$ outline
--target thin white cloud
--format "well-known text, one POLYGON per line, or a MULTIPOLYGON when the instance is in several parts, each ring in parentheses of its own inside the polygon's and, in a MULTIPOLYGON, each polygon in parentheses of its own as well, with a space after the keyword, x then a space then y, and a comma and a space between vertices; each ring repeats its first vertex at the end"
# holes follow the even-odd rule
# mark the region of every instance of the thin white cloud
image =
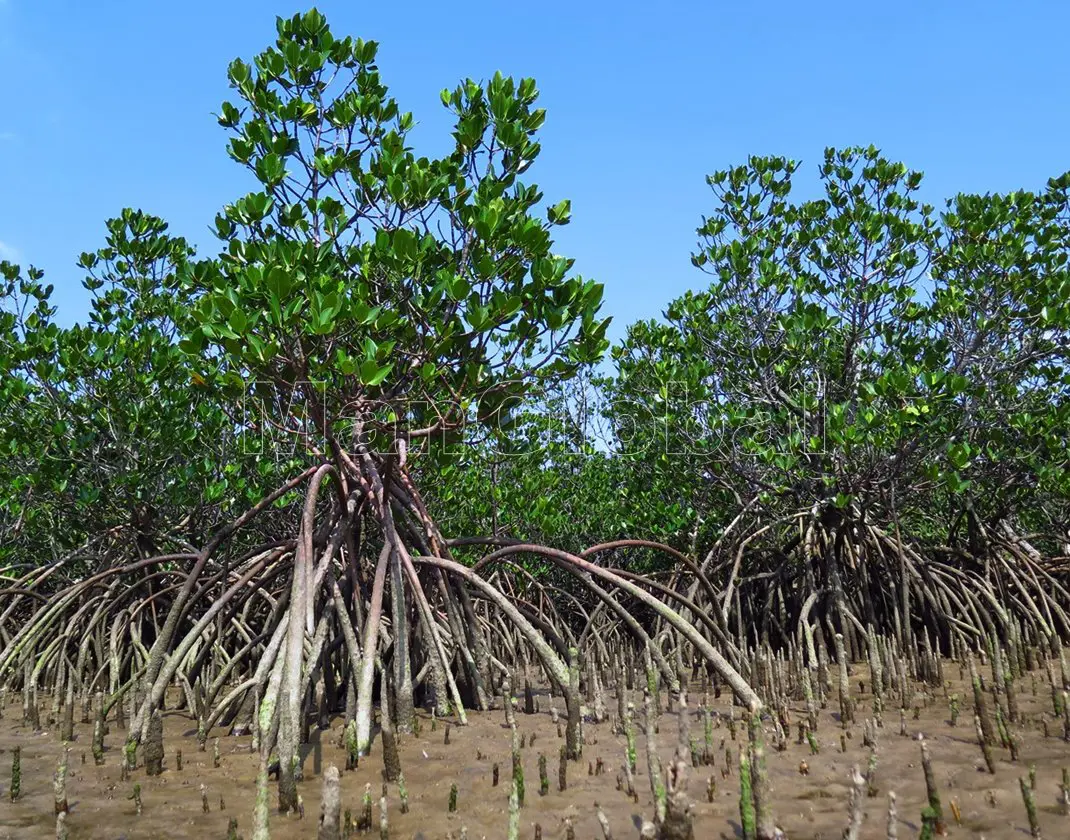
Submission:
MULTIPOLYGON (((0 131, 0 141, 13 141, 17 139, 17 134, 12 131, 0 131)), ((0 6, 6 1, 4 0, 0 0, 0 6)))
MULTIPOLYGON (((0 260, 6 260, 12 262, 19 262, 21 258, 21 254, 19 250, 1 240, 0 241, 0 260)), ((0 0, 1 4, 4 0, 0 0)))

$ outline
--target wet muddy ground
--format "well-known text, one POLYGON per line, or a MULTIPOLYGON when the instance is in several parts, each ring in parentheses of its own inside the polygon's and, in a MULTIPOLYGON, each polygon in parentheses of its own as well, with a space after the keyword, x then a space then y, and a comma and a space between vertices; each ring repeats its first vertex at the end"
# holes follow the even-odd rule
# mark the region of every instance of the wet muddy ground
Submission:
MULTIPOLYGON (((1043 670, 1024 677, 1019 684, 1019 761, 1012 763, 1006 750, 996 748, 996 775, 986 773, 974 732, 971 701, 953 663, 945 669, 957 679, 919 699, 920 718, 906 712, 907 736, 900 736, 899 710, 886 711, 878 739, 877 794, 866 800, 862 838, 886 838, 888 791, 897 793, 898 837, 917 837, 925 794, 918 738, 927 739, 951 837, 1022 838, 1030 833, 1018 783, 1035 764, 1038 817, 1045 838, 1070 837, 1070 820, 1060 805, 1061 768, 1070 765, 1070 748, 1052 714, 1050 688, 1043 670), (956 726, 950 726, 947 694, 958 694, 962 711, 956 726), (962 816, 959 825, 952 816, 952 801, 962 816)), ((106 765, 95 767, 91 752, 91 724, 77 724, 70 754, 68 826, 72 840, 226 838, 229 818, 237 817, 240 833, 250 837, 257 759, 250 751, 250 737, 231 737, 218 728, 222 766, 213 768, 212 748, 198 752, 194 723, 181 712, 165 715, 165 773, 149 779, 140 766, 126 782, 120 781, 122 734, 115 725, 106 739, 106 765), (138 817, 130 797, 134 781, 142 785, 143 813, 138 817), (202 812, 201 784, 207 787, 209 813, 202 812), (183 751, 183 770, 176 768, 176 750, 183 751)), ((430 718, 421 713, 421 734, 402 737, 400 752, 410 803, 409 814, 400 814, 397 786, 389 785, 388 804, 391 838, 458 838, 464 826, 470 839, 506 837, 511 741, 502 710, 470 714, 468 727, 451 726, 449 745, 444 743, 445 722, 432 729, 430 718), (455 783, 459 791, 457 813, 447 814, 450 786, 455 783), (492 766, 499 764, 501 784, 493 786, 492 766)), ((612 723, 585 724, 583 761, 568 764, 568 789, 561 793, 556 782, 560 739, 550 716, 551 702, 563 711, 563 701, 542 694, 539 714, 516 713, 520 733, 535 740, 523 750, 527 801, 521 812, 521 838, 532 838, 538 822, 544 838, 563 838, 569 817, 579 840, 602 838, 594 804, 601 803, 617 840, 638 837, 640 821, 653 815, 643 736, 638 737, 637 803, 616 787, 626 750, 625 737, 613 734, 612 723), (547 796, 539 794, 538 755, 545 752, 551 785, 547 796), (589 775, 589 767, 602 758, 605 774, 589 775)), ((818 755, 797 741, 794 725, 785 752, 777 752, 768 726, 767 755, 777 821, 791 840, 839 840, 846 825, 851 767, 866 769, 870 750, 862 745, 862 720, 873 701, 868 693, 857 696, 861 668, 852 679, 860 723, 842 730, 835 701, 820 714, 818 755)), ((0 721, 0 839, 24 840, 55 837, 52 778, 62 751, 55 726, 31 733, 22 722, 21 698, 13 698, 0 721), (17 802, 8 801, 13 746, 21 745, 22 789, 17 802)), ((727 695, 715 700, 714 764, 690 770, 696 839, 740 837, 736 749, 727 722, 731 705, 727 695), (712 802, 707 801, 707 781, 712 774, 717 787, 712 802), (725 748, 732 754, 733 771, 725 775, 725 748)), ((271 814, 271 836, 279 840, 316 837, 322 769, 331 763, 345 767, 339 737, 343 721, 339 716, 328 730, 313 730, 300 787, 305 813, 304 819, 271 814)), ((342 808, 358 815, 366 782, 371 784, 375 801, 373 833, 378 833, 378 798, 381 792, 381 751, 379 742, 356 771, 342 773, 342 808)), ((666 711, 660 719, 659 754, 667 765, 677 740, 677 716, 666 711)), ((701 691, 691 690, 692 736, 702 745, 701 691)), ((47 720, 49 699, 41 697, 42 721, 47 720)), ((795 719, 805 714, 798 703, 795 719)))

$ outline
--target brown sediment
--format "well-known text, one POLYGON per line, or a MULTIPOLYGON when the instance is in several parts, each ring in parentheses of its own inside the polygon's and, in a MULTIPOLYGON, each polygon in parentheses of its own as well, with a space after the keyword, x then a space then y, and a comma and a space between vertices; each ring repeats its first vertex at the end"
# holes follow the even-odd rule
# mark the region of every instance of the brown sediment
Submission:
MULTIPOLYGON (((901 836, 912 836, 928 799, 916 736, 923 734, 934 765, 934 784, 948 800, 953 796, 965 830, 995 840, 1028 837, 1029 826, 1018 780, 1030 765, 1037 766, 1036 809, 1040 827, 1047 837, 1061 837, 1067 822, 1059 803, 1066 746, 1056 725, 1045 739, 1041 721, 1053 719, 1050 696, 1019 688, 1017 736, 1021 760, 1015 765, 998 745, 993 749, 996 774, 986 773, 973 728, 950 726, 944 690, 925 687, 918 720, 909 721, 911 738, 893 737, 889 723, 879 731, 881 777, 895 794, 901 836)), ((122 739, 106 739, 103 766, 71 762, 66 782, 69 836, 83 840, 226 837, 230 818, 237 818, 239 833, 250 838, 259 756, 250 752, 250 735, 230 737, 222 726, 207 734, 219 738, 223 761, 215 768, 211 753, 197 751, 197 721, 180 713, 164 713, 164 743, 188 756, 182 773, 166 763, 162 775, 150 778, 140 766, 121 784, 122 739), (227 810, 202 811, 201 785, 227 802, 227 810), (133 783, 140 783, 143 813, 138 816, 128 794, 133 783)), ((501 711, 469 712, 467 727, 453 726, 450 747, 431 729, 425 713, 420 735, 397 735, 408 798, 407 812, 401 809, 397 784, 387 784, 390 836, 407 840, 419 832, 428 840, 458 835, 464 825, 469 837, 505 837, 509 816, 509 785, 492 786, 492 765, 511 766, 511 732, 502 727, 501 711), (458 786, 458 811, 450 814, 445 806, 452 783, 458 786)), ((786 750, 765 753, 776 823, 791 840, 842 836, 854 765, 865 767, 870 756, 859 725, 842 753, 832 748, 813 756, 808 744, 791 740, 786 750)), ((631 837, 655 812, 646 771, 646 738, 638 738, 636 802, 616 786, 614 773, 571 772, 566 791, 550 784, 545 795, 527 796, 519 818, 525 828, 539 822, 548 837, 564 836, 566 818, 580 838, 603 836, 597 802, 615 837, 631 837)), ((53 776, 64 749, 53 731, 35 732, 9 707, 0 723, 0 768, 9 773, 14 746, 21 746, 21 796, 0 809, 0 838, 55 838, 53 776)), ((339 736, 345 719, 335 716, 329 730, 312 729, 311 743, 301 746, 305 772, 299 786, 306 815, 304 821, 270 812, 272 840, 297 840, 315 836, 325 769, 347 764, 339 736)), ((735 837, 739 811, 739 775, 735 772, 715 782, 710 802, 699 780, 690 790, 696 837, 735 837)), ((550 716, 545 688, 532 687, 544 710, 525 716, 525 729, 541 747, 520 750, 526 777, 538 779, 539 755, 564 745, 550 716)), ((358 812, 365 786, 382 789, 383 752, 378 748, 354 770, 340 774, 340 810, 358 812)), ((628 747, 624 734, 614 734, 614 723, 584 723, 587 758, 618 767, 628 747)), ((883 834, 889 806, 883 796, 864 798, 864 836, 883 834)), ((713 743, 727 739, 731 698, 711 700, 713 743)), ((838 716, 830 705, 819 714, 818 739, 839 738, 838 716)), ((785 700, 790 715, 805 720, 810 712, 803 696, 785 700)), ((658 741, 664 767, 669 767, 677 744, 667 735, 658 741)), ((91 743, 94 724, 75 723, 75 742, 91 743)), ((968 681, 950 681, 946 694, 971 695, 968 681)), ((854 668, 868 691, 858 701, 871 703, 869 678, 862 663, 854 668)), ((704 708, 692 707, 691 727, 703 726, 704 708)), ((691 685, 699 697, 705 687, 691 685)))

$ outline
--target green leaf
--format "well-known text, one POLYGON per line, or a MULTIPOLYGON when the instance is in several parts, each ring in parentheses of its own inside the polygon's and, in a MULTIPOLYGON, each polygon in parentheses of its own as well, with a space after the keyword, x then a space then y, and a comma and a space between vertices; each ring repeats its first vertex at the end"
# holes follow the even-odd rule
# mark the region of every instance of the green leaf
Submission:
POLYGON ((292 286, 290 275, 283 267, 275 266, 268 270, 265 278, 265 282, 268 290, 274 293, 280 301, 284 300, 289 296, 292 286))
POLYGON ((382 383, 389 374, 393 366, 393 363, 388 363, 380 367, 374 360, 367 360, 360 364, 360 378, 363 384, 369 387, 375 387, 382 383))
POLYGON ((286 174, 282 158, 277 154, 273 152, 265 155, 256 162, 255 168, 258 179, 268 187, 275 187, 282 183, 286 174))
POLYGON ((239 336, 244 335, 247 324, 247 319, 243 311, 235 307, 231 312, 228 318, 228 323, 232 330, 239 336))
POLYGON ((571 218, 571 201, 566 199, 549 208, 547 213, 549 221, 553 224, 560 225, 568 224, 571 218))

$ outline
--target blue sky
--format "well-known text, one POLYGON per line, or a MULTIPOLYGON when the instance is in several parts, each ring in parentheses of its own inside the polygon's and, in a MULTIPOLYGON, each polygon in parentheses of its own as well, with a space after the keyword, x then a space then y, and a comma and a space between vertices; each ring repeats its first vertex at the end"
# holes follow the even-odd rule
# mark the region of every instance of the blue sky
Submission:
MULTIPOLYGON (((723 2, 650 4, 575 2, 358 3, 319 2, 334 31, 381 41, 380 68, 395 97, 421 122, 413 137, 419 153, 441 151, 448 127, 437 93, 464 77, 487 78, 495 71, 536 77, 548 115, 541 158, 529 175, 552 200, 572 198, 573 222, 558 235, 558 251, 577 257, 577 271, 604 282, 617 336, 629 321, 657 315, 673 296, 707 282, 688 262, 700 217, 710 206, 704 175, 756 154, 781 154, 803 160, 809 182, 825 145, 872 144, 926 174, 925 197, 936 202, 956 192, 1040 188, 1048 177, 1070 168, 1070 61, 1065 57, 1070 5, 1062 2, 723 2)), ((207 226, 218 209, 251 187, 246 175, 224 155, 225 135, 212 116, 228 93, 225 68, 234 56, 250 57, 274 40, 274 18, 308 8, 294 3, 217 0, 210 2, 0 0, 0 256, 45 268, 66 323, 81 317, 85 308, 76 254, 102 245, 104 220, 128 205, 155 212, 208 253, 216 246, 207 226)))

